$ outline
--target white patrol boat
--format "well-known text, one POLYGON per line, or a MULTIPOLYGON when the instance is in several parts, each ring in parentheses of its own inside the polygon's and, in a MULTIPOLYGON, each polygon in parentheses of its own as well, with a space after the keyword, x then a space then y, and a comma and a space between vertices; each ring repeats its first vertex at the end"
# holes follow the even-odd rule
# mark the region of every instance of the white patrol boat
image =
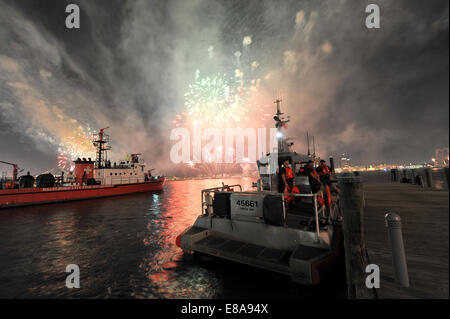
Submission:
POLYGON ((202 212, 193 225, 177 237, 177 245, 186 253, 199 252, 289 275, 293 281, 307 285, 316 285, 335 269, 343 254, 341 223, 339 211, 339 196, 337 190, 331 193, 331 208, 327 210, 320 199, 323 195, 321 191, 313 193, 305 169, 307 162, 312 160, 316 166, 320 159, 313 154, 299 154, 291 150, 292 143, 283 137, 283 129, 288 121, 281 118, 280 105, 281 100, 276 100, 278 114, 274 117, 278 131, 278 153, 265 156, 257 162, 261 178, 254 185, 257 191, 242 191, 241 185, 224 185, 214 188, 202 190, 202 212), (281 164, 288 159, 293 169, 295 183, 300 193, 284 193, 278 189, 281 164))

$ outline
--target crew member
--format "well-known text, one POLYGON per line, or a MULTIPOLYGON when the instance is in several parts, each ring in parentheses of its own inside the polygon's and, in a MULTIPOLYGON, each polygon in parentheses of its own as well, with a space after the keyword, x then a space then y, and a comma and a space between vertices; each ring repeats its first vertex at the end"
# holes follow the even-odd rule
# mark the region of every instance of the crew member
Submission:
POLYGON ((312 192, 314 193, 318 192, 321 188, 321 183, 318 175, 317 172, 314 167, 314 162, 311 160, 309 160, 306 165, 305 170, 305 171, 309 178, 309 182, 311 187, 312 192))
POLYGON ((289 164, 289 160, 283 160, 283 165, 281 169, 281 176, 283 183, 283 189, 282 187, 284 193, 292 192, 292 190, 294 186, 294 175, 292 170, 289 164))
POLYGON ((326 164, 325 160, 321 160, 319 166, 316 170, 319 176, 320 180, 324 187, 325 198, 325 202, 327 209, 330 209, 331 205, 331 192, 330 188, 332 183, 331 182, 331 177, 330 179, 331 172, 330 168, 326 164))
MULTIPOLYGON (((292 168, 290 167, 289 160, 284 160, 283 162, 283 166, 281 169, 281 176, 283 183, 283 187, 282 189, 283 193, 295 193, 299 194, 300 193, 299 189, 295 186, 294 181, 294 174, 292 168)), ((285 199, 286 203, 289 204, 294 200, 294 196, 287 196, 286 194, 285 199)))
MULTIPOLYGON (((311 189, 312 193, 316 193, 320 191, 322 187, 322 184, 316 170, 315 170, 314 166, 314 162, 311 160, 309 160, 305 168, 305 172, 306 172, 309 178, 309 182, 311 189)), ((322 206, 325 204, 322 195, 321 195, 317 197, 318 203, 322 206)))
POLYGON ((331 184, 331 170, 328 165, 327 165, 325 160, 320 160, 320 163, 316 170, 317 170, 319 176, 322 183, 331 184))

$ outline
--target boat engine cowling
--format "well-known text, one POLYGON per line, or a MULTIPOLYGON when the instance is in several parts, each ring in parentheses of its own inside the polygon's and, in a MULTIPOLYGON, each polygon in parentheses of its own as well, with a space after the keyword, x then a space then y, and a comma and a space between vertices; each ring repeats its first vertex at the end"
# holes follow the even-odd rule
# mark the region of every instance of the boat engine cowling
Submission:
POLYGON ((230 218, 230 196, 231 194, 227 192, 215 192, 214 196, 213 205, 213 209, 214 215, 221 217, 230 218))
POLYGON ((265 223, 270 225, 277 226, 283 226, 285 223, 285 216, 283 204, 283 198, 279 195, 267 195, 264 199, 263 215, 265 223))

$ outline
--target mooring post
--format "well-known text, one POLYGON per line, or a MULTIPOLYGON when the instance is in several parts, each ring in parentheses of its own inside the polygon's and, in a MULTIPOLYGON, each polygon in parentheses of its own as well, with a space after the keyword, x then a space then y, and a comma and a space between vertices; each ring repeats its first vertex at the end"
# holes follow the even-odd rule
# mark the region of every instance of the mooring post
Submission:
POLYGON ((396 182, 397 180, 397 178, 396 169, 391 169, 391 182, 396 182))
POLYGON ((365 282, 367 275, 365 271, 366 267, 369 263, 365 242, 364 229, 363 190, 363 184, 360 176, 355 176, 350 174, 346 174, 339 178, 341 208, 343 216, 343 228, 345 255, 348 299, 368 299, 377 298, 375 288, 367 288, 365 282))
POLYGON ((422 175, 418 175, 417 178, 418 176, 418 181, 421 187, 423 188, 425 187, 423 177, 422 175))
POLYGON ((434 186, 432 174, 432 169, 430 168, 425 168, 424 170, 425 176, 427 183, 427 187, 429 188, 433 188, 434 186))
POLYGON ((449 167, 445 167, 444 169, 443 167, 445 177, 446 179, 447 184, 447 188, 450 189, 449 173, 449 167))
POLYGON ((411 184, 414 184, 412 185, 416 184, 415 175, 415 169, 411 169, 411 184))
POLYGON ((409 280, 406 259, 402 235, 402 230, 401 219, 399 215, 395 213, 391 213, 387 212, 385 216, 385 224, 388 229, 388 233, 392 254, 392 258, 395 278, 395 282, 399 285, 403 287, 409 287, 409 280))
POLYGON ((406 182, 407 177, 406 170, 407 169, 402 169, 401 174, 402 172, 401 182, 406 182))

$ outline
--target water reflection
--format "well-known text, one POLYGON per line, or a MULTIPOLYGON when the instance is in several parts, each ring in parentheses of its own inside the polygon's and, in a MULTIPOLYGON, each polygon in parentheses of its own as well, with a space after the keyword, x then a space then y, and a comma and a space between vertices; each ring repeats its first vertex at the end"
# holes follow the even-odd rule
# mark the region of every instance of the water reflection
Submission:
MULTIPOLYGON (((176 238, 184 229, 192 224, 201 212, 201 189, 219 186, 222 181, 214 180, 204 180, 202 181, 176 181, 169 183, 165 193, 160 196, 161 200, 160 204, 158 198, 154 198, 154 202, 149 209, 147 225, 148 233, 144 241, 145 246, 153 245, 158 248, 144 257, 139 267, 145 274, 148 281, 148 286, 146 290, 140 289, 143 285, 138 285, 135 294, 136 298, 213 298, 217 293, 218 286, 220 286, 219 279, 215 276, 214 271, 197 265, 183 255, 182 251, 175 245, 176 238)), ((244 183, 247 188, 251 186, 251 180, 247 179, 240 180, 227 180, 226 183, 244 183)))

